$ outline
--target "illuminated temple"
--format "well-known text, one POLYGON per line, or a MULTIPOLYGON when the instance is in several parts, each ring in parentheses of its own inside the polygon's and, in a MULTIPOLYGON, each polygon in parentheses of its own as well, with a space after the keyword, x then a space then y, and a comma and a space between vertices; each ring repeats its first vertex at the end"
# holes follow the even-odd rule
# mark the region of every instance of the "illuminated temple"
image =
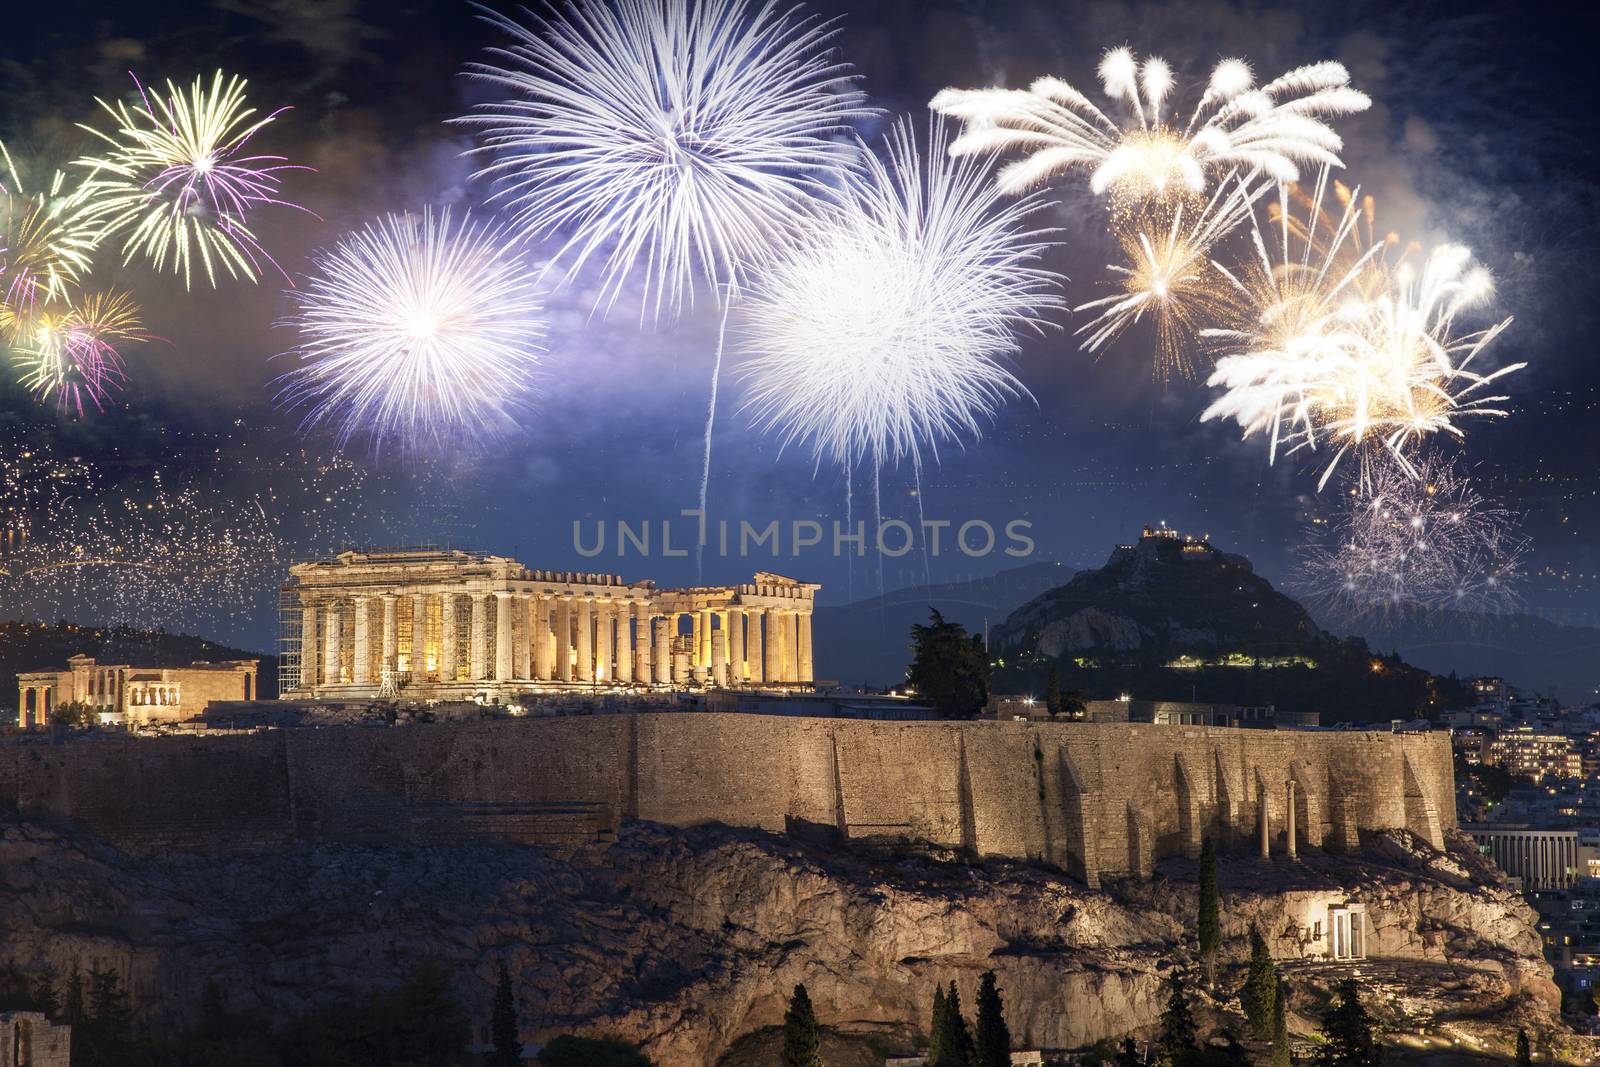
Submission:
POLYGON ((287 699, 388 697, 406 699, 503 699, 525 691, 766 686, 803 689, 813 682, 812 619, 814 595, 820 586, 763 571, 746 584, 669 589, 599 573, 532 570, 512 558, 452 550, 420 549, 341 553, 334 558, 294 564, 284 589, 285 621, 282 696, 287 699))

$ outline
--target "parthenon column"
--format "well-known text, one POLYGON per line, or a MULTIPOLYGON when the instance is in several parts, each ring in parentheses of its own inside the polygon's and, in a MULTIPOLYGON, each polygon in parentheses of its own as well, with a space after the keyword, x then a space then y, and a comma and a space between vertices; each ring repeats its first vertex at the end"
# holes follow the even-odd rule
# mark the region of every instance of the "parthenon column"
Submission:
POLYGON ((764 636, 765 646, 765 678, 770 683, 782 682, 783 678, 783 636, 782 613, 780 609, 771 608, 765 611, 766 631, 764 636))
POLYGON ((457 595, 451 591, 441 595, 441 626, 439 652, 439 677, 442 682, 454 682, 458 679, 457 604, 457 595))
POLYGON ((409 673, 413 682, 423 681, 428 671, 426 654, 427 632, 427 607, 425 594, 415 593, 411 595, 412 621, 411 650, 408 663, 409 673))
POLYGON ((798 638, 798 681, 808 684, 814 682, 814 671, 812 641, 812 612, 807 610, 797 614, 798 638))
POLYGON ((627 600, 619 602, 616 619, 615 672, 616 681, 623 684, 631 684, 633 677, 635 654, 632 629, 633 611, 631 603, 627 600))
MULTIPOLYGON (((513 602, 515 614, 524 620, 523 638, 513 642, 513 654, 512 677, 523 680, 530 679, 530 659, 533 630, 533 598, 526 594, 517 594, 513 602)), ((510 629, 515 630, 515 623, 510 629)))
POLYGON ((727 614, 728 624, 728 644, 730 660, 729 675, 729 683, 737 685, 748 678, 748 670, 745 661, 745 609, 735 607, 730 609, 727 614))
POLYGON ((478 592, 470 594, 471 608, 469 639, 469 681, 483 681, 487 674, 487 593, 478 592))
POLYGON ((654 650, 653 661, 655 681, 659 684, 670 684, 672 680, 672 633, 669 627, 676 620, 676 616, 669 615, 656 617, 653 621, 654 635, 654 650))
POLYGON ((763 643, 762 620, 766 613, 765 608, 751 608, 748 613, 747 653, 749 680, 757 684, 763 683, 766 679, 763 643))
POLYGON ((782 637, 782 681, 791 683, 798 680, 797 617, 797 612, 790 610, 784 610, 781 615, 782 637))
POLYGON ((702 624, 701 613, 697 611, 689 611, 691 628, 690 637, 690 663, 691 667, 701 662, 702 632, 702 624))
POLYGON ((714 613, 708 608, 703 608, 699 613, 699 640, 696 663, 709 669, 712 667, 714 657, 712 649, 713 645, 713 619, 714 613))
POLYGON ((532 605, 532 619, 530 625, 533 643, 534 673, 537 679, 547 681, 553 679, 553 652, 552 645, 553 635, 550 628, 551 601, 548 597, 535 594, 532 605))
POLYGON ((636 677, 641 684, 649 684, 653 682, 652 655, 654 639, 652 624, 652 612, 649 604, 641 600, 634 606, 637 626, 636 677))
POLYGON ((354 600, 353 657, 352 682, 357 685, 365 685, 371 683, 370 626, 369 597, 357 596, 354 600))
POLYGON ((317 621, 318 608, 312 604, 307 604, 302 608, 301 629, 300 688, 310 692, 319 682, 318 672, 317 621))
POLYGON ((495 679, 499 681, 509 680, 512 676, 512 643, 513 631, 511 594, 506 591, 497 591, 493 593, 496 602, 495 679))
POLYGON ((608 683, 615 680, 612 665, 613 645, 613 627, 614 617, 613 606, 610 601, 603 600, 596 603, 596 662, 595 677, 597 681, 608 683))
POLYGON ((592 598, 584 597, 578 600, 576 645, 577 665, 577 680, 581 682, 593 682, 595 675, 592 638, 592 598))
POLYGON ((712 664, 710 677, 713 684, 720 688, 728 685, 727 660, 727 630, 719 629, 712 632, 712 651, 711 658, 712 664))
POLYGON ((557 679, 564 682, 570 682, 573 678, 573 670, 571 646, 572 630, 572 606, 570 596, 559 595, 556 604, 556 639, 555 646, 557 679))
POLYGON ((398 644, 397 597, 386 593, 382 598, 382 627, 381 644, 382 662, 381 671, 393 673, 398 669, 397 656, 398 644))
POLYGON ((323 675, 323 684, 336 685, 342 683, 342 621, 339 603, 333 600, 326 605, 323 634, 324 638, 323 675))

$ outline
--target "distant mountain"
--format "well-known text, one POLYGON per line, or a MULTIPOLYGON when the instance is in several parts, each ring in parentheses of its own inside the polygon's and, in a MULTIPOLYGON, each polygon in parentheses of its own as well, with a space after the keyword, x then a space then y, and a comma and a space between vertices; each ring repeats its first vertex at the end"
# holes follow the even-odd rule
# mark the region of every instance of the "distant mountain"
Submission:
POLYGON ((1256 574, 1247 558, 1163 529, 1146 531, 1135 544, 1116 547, 1102 568, 1078 572, 1066 583, 1036 595, 990 631, 990 647, 998 667, 992 685, 996 692, 1045 693, 1052 672, 1064 690, 1080 689, 1093 699, 1128 693, 1151 699, 1219 702, 1318 712, 1325 723, 1419 718, 1468 700, 1465 686, 1409 664, 1383 644, 1335 636, 1321 629, 1304 607, 1256 574))
POLYGON ((1148 533, 1133 545, 1116 547, 1103 568, 1078 572, 1067 584, 1045 592, 1021 607, 991 633, 991 647, 1029 651, 1042 657, 1099 653, 1168 659, 1181 654, 1208 656, 1235 652, 1259 658, 1309 654, 1328 639, 1303 607, 1257 575, 1246 557, 1220 551, 1207 542, 1160 533, 1148 533))
POLYGON ((1493 675, 1545 695, 1554 689, 1564 701, 1587 702, 1600 698, 1600 628, 1567 626, 1528 614, 1486 615, 1452 611, 1401 612, 1355 628, 1375 648, 1395 650, 1409 660, 1442 675, 1455 672, 1463 676, 1493 675))
POLYGON ((912 624, 927 621, 931 609, 938 609, 946 618, 962 623, 972 632, 982 634, 986 625, 996 625, 1022 604, 1058 584, 1071 572, 1058 562, 1036 562, 970 581, 911 587, 845 605, 817 608, 813 621, 816 676, 853 685, 887 686, 902 683, 909 658, 909 635, 912 624))
POLYGON ((15 707, 18 672, 66 669, 68 657, 85 653, 104 663, 119 663, 145 667, 179 667, 193 662, 259 658, 258 692, 261 699, 274 699, 277 692, 276 656, 231 648, 198 637, 122 627, 92 627, 63 622, 52 624, 6 621, 0 623, 0 708, 15 707))

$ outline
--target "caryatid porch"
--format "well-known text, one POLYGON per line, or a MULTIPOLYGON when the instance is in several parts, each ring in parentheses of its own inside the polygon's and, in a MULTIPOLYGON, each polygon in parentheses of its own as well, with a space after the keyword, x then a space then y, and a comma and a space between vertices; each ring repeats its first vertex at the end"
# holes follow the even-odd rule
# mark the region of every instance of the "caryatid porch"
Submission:
POLYGON ((746 584, 661 590, 648 581, 625 583, 617 575, 531 570, 508 558, 451 551, 422 550, 366 553, 345 552, 334 559, 294 565, 286 590, 293 598, 284 691, 286 697, 400 695, 427 698, 506 690, 576 687, 639 687, 808 686, 814 678, 811 622, 816 585, 764 572, 746 584))

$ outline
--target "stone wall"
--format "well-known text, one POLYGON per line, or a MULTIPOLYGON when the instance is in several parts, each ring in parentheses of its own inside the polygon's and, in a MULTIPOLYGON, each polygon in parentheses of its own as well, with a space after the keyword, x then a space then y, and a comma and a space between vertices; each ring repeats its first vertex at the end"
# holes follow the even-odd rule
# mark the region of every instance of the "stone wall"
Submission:
POLYGON ((665 713, 383 728, 288 730, 220 737, 82 740, 57 745, 24 738, 0 746, 0 808, 79 821, 124 847, 229 850, 292 840, 447 839, 461 835, 488 835, 556 845, 607 836, 627 817, 681 826, 715 822, 780 831, 806 828, 851 838, 910 838, 989 855, 1048 861, 1095 885, 1102 874, 1146 873, 1159 857, 1198 854, 1203 834, 1214 832, 1232 846, 1257 848, 1262 807, 1273 852, 1284 852, 1291 794, 1299 848, 1353 849, 1361 830, 1407 827, 1440 848, 1454 820, 1453 771, 1445 734, 1272 731, 1124 724, 886 722, 713 713, 665 713))

